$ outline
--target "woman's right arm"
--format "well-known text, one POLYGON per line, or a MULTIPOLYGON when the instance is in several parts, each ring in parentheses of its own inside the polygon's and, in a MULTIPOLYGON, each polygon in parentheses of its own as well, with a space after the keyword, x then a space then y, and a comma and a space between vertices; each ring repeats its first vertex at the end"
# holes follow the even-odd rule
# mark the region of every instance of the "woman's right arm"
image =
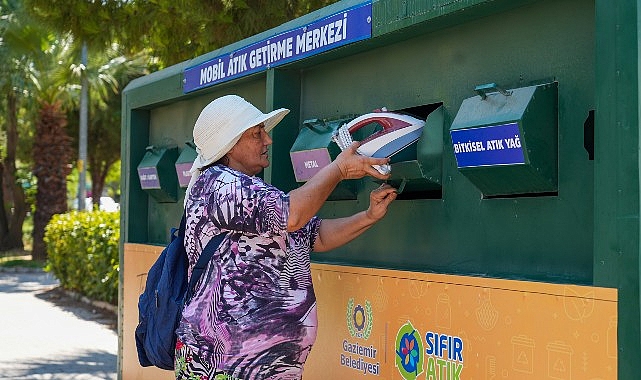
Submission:
POLYGON ((389 162, 389 158, 375 158, 363 156, 356 153, 359 143, 355 142, 350 147, 339 154, 333 162, 323 168, 302 186, 289 192, 290 205, 287 230, 291 232, 302 228, 320 209, 340 180, 361 178, 367 175, 383 180, 389 178, 389 174, 385 175, 378 172, 372 165, 383 165, 389 162))

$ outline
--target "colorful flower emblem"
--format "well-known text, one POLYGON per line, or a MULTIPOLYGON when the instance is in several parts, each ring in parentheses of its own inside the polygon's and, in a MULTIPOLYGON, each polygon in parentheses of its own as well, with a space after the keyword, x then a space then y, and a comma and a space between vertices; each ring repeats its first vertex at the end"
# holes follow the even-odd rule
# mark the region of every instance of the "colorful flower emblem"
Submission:
POLYGON ((404 369, 409 372, 416 372, 419 358, 419 354, 417 349, 418 345, 416 338, 413 331, 412 335, 404 334, 401 343, 400 351, 398 354, 401 356, 404 369))
POLYGON ((405 380, 415 380, 423 371, 423 345, 420 336, 420 334, 409 321, 398 330, 396 341, 396 366, 399 372, 405 380))

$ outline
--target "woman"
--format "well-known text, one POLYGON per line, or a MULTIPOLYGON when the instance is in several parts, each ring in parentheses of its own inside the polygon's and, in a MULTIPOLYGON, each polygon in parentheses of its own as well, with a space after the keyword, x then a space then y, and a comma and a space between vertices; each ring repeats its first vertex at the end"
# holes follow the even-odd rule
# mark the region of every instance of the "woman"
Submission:
POLYGON ((371 192, 369 209, 349 217, 323 220, 315 216, 337 184, 343 179, 356 179, 368 175, 381 179, 387 178, 371 166, 387 164, 388 159, 378 159, 357 155, 355 143, 303 185, 287 194, 268 184, 255 175, 269 165, 268 148, 272 141, 268 133, 290 111, 282 108, 266 115, 239 96, 230 95, 216 99, 204 108, 194 126, 194 139, 198 154, 192 169, 192 179, 187 189, 185 203, 187 218, 185 242, 191 269, 209 240, 217 234, 226 233, 200 281, 191 300, 186 306, 177 332, 178 338, 175 367, 177 379, 301 379, 305 361, 315 340, 317 324, 315 296, 311 279, 309 253, 327 251, 349 242, 384 217, 388 206, 396 197, 396 190, 386 184, 371 192))

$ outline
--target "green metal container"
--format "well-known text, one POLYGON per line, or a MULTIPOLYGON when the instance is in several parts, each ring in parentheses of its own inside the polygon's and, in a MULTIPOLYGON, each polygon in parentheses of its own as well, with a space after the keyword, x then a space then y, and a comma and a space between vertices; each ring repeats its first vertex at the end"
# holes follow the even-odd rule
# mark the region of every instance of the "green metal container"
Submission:
POLYGON ((178 147, 163 147, 147 146, 145 154, 137 167, 138 176, 140 181, 140 187, 151 196, 159 203, 173 203, 177 201, 177 192, 178 184, 174 164, 178 156, 178 147))
MULTIPOLYGON (((292 162, 292 166, 297 182, 301 184, 307 181, 321 169, 333 161, 341 151, 337 144, 332 141, 332 137, 337 129, 354 118, 354 116, 347 116, 334 119, 309 119, 304 121, 296 139, 290 150, 290 157, 292 162)), ((334 190, 328 199, 333 200, 356 200, 358 180, 347 180, 340 183, 334 190)))
POLYGON ((486 196, 547 193, 555 193, 558 189, 557 177, 558 153, 558 92, 555 83, 504 90, 493 84, 476 87, 478 95, 464 100, 450 128, 452 143, 458 169, 486 196))
POLYGON ((197 156, 197 153, 193 141, 188 141, 183 148, 175 163, 176 174, 180 188, 185 188, 188 186, 191 176, 189 172, 197 156))

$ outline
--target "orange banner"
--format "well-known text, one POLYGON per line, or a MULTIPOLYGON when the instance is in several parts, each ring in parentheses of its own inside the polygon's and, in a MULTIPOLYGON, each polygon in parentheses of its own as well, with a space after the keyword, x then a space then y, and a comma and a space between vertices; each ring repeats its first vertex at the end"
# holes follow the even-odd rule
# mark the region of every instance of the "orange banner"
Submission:
POLYGON ((322 265, 315 264, 312 269, 319 309, 319 336, 306 365, 304 379, 352 379, 357 378, 451 380, 466 379, 590 379, 617 379, 617 294, 615 289, 433 274, 322 265))
MULTIPOLYGON (((617 289, 398 271, 328 265, 312 264, 312 273, 318 302, 319 324, 318 337, 306 364, 304 380, 351 379, 365 378, 414 380, 503 379, 607 380, 617 378, 617 289)), ((140 367, 137 361, 133 332, 137 323, 137 300, 144 286, 146 272, 163 247, 125 243, 124 285, 121 370, 123 379, 173 379, 173 372, 140 367)))

